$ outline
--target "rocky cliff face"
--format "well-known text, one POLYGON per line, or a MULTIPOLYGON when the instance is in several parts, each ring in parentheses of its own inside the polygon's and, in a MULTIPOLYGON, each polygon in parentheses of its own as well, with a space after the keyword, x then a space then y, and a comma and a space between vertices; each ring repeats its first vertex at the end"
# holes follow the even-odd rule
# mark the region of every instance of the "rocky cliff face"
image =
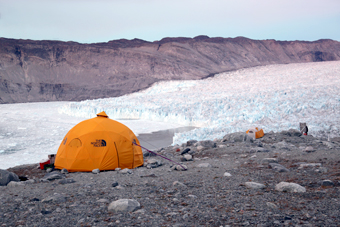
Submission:
POLYGON ((314 42, 294 41, 254 40, 241 37, 233 38, 210 38, 206 36, 200 36, 193 38, 165 38, 159 41, 151 42, 136 39, 132 40, 115 40, 107 43, 83 44, 72 42, 48 41, 17 40, 0 38, 0 103, 6 103, 66 100, 80 100, 119 96, 143 89, 158 81, 164 80, 200 79, 225 71, 261 65, 291 63, 340 60, 340 42, 329 40, 319 40, 314 42))

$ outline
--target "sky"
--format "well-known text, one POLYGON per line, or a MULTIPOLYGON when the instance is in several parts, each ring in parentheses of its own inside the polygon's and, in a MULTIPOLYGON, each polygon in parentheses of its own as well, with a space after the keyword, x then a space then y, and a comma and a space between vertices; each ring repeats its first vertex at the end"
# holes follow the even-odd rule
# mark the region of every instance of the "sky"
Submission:
POLYGON ((340 0, 226 0, 95 0, 0 0, 0 37, 19 39, 72 41, 83 43, 107 42, 111 40, 136 38, 148 41, 156 41, 166 37, 194 37, 200 35, 206 35, 210 37, 235 37, 242 36, 253 39, 299 40, 314 41, 320 39, 331 39, 340 41, 340 0))

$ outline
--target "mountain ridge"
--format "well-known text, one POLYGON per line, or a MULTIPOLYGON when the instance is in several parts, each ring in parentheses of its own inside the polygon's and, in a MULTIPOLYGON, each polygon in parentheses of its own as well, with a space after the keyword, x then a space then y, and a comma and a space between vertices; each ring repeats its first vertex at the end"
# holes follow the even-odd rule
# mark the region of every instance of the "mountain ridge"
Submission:
POLYGON ((293 41, 255 40, 242 37, 231 38, 211 37, 202 35, 193 38, 181 37, 168 37, 157 41, 151 42, 138 39, 129 40, 125 39, 113 40, 106 43, 99 43, 85 44, 69 41, 69 42, 45 40, 40 41, 0 38, 0 103, 36 102, 45 101, 73 101, 120 96, 144 89, 159 81, 166 80, 199 79, 205 78, 221 72, 262 65, 328 61, 340 60, 340 42, 328 39, 323 39, 315 41, 293 41))

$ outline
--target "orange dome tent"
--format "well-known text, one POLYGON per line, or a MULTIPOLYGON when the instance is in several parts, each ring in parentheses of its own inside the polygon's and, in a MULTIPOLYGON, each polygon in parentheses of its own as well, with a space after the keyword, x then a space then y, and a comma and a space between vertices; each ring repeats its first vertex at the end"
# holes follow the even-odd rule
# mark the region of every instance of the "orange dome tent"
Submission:
POLYGON ((264 135, 263 129, 260 129, 257 127, 253 128, 252 128, 246 131, 247 134, 254 139, 262 138, 264 135))
POLYGON ((55 168, 60 169, 64 168, 71 172, 82 171, 91 171, 95 169, 106 170, 112 170, 116 168, 134 168, 143 165, 143 154, 141 148, 133 144, 134 142, 138 144, 140 143, 134 133, 125 125, 113 120, 109 119, 104 111, 96 115, 97 117, 83 121, 76 125, 67 133, 60 146, 56 155, 55 164, 55 168))

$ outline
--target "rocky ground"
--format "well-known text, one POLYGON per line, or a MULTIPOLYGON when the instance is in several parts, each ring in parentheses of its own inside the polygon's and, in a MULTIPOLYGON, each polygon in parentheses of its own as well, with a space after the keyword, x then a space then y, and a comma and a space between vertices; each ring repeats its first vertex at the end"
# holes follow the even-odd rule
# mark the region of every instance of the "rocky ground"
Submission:
POLYGON ((11 182, 6 186, 2 186, 0 192, 0 220, 1 226, 339 226, 340 189, 340 144, 338 139, 329 140, 305 136, 293 130, 278 133, 268 132, 263 138, 253 141, 242 133, 227 134, 221 141, 190 141, 186 144, 161 149, 158 153, 188 167, 186 171, 181 171, 181 167, 157 156, 145 156, 145 166, 130 170, 118 170, 95 173, 66 173, 56 170, 49 173, 36 169, 36 165, 20 166, 9 170, 20 176, 25 176, 30 180, 18 182, 11 182))

